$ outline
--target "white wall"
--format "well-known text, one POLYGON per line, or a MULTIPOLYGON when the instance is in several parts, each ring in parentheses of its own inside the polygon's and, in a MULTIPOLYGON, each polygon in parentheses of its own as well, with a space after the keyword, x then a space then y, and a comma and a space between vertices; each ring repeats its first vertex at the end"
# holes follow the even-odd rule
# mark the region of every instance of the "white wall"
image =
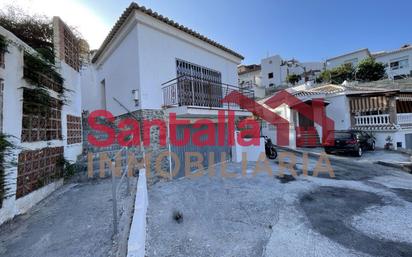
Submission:
MULTIPOLYGON (((105 80, 107 110, 111 112, 116 116, 127 112, 113 100, 113 96, 117 99, 131 111, 138 109, 133 100, 132 94, 132 90, 139 89, 141 86, 139 79, 138 32, 136 25, 128 32, 111 54, 97 70, 97 81, 95 86, 90 86, 90 90, 95 90, 99 93, 92 93, 96 96, 100 94, 101 81, 105 80)), ((92 108, 101 109, 101 98, 92 108)), ((156 74, 156 69, 154 69, 150 72, 156 74)), ((159 110, 160 105, 156 106, 159 110)), ((145 51, 149 51, 147 48, 145 51)))
MULTIPOLYGON (((69 114, 77 116, 81 116, 81 96, 80 77, 78 73, 65 63, 57 64, 60 68, 61 73, 64 80, 64 86, 73 92, 68 93, 69 104, 62 107, 62 130, 63 140, 59 140, 32 142, 21 142, 22 123, 22 95, 23 91, 20 87, 28 85, 23 78, 24 51, 35 52, 29 46, 20 40, 11 33, 0 26, 0 34, 5 36, 10 42, 8 46, 8 53, 5 54, 5 69, 0 68, 0 78, 4 78, 3 115, 3 133, 12 136, 8 139, 17 147, 13 152, 14 156, 14 161, 17 161, 17 157, 20 152, 26 150, 34 150, 46 147, 53 147, 64 146, 65 158, 72 161, 76 160, 77 155, 81 153, 83 145, 79 144, 67 145, 67 140, 66 115, 69 114)), ((61 185, 63 181, 57 181, 16 200, 15 197, 17 173, 17 166, 6 169, 7 175, 7 181, 11 183, 10 190, 12 196, 3 202, 3 206, 0 210, 0 224, 16 215, 26 212, 28 209, 41 200, 61 185)), ((57 97, 57 93, 49 91, 52 97, 57 97)))
MULTIPOLYGON (((303 67, 305 67, 307 72, 317 70, 322 71, 324 68, 324 62, 299 62, 299 64, 289 67, 285 65, 282 66, 282 59, 280 55, 276 55, 261 60, 261 68, 262 86, 269 87, 271 83, 275 86, 286 85, 289 83, 286 80, 288 75, 296 74, 294 75, 299 75, 303 78, 297 84, 305 83, 304 79, 303 74, 305 70, 303 67), (273 72, 273 78, 269 80, 268 74, 273 72)), ((308 79, 315 79, 315 76, 308 79)))
MULTIPOLYGON (((145 14, 136 11, 135 16, 130 18, 112 42, 105 50, 96 62, 97 69, 96 82, 99 86, 101 81, 105 79, 107 109, 116 116, 127 112, 113 100, 114 96, 131 111, 139 109, 160 109, 163 104, 163 98, 162 83, 177 77, 176 66, 176 59, 180 59, 221 72, 222 76, 222 83, 238 86, 237 66, 241 59, 230 54, 190 35, 145 14), (139 89, 139 105, 135 106, 132 91, 139 89)), ((83 103, 83 109, 95 107, 87 104, 85 99, 83 103)), ((99 97, 97 92, 91 95, 99 97)))
MULTIPOLYGON (((243 153, 247 154, 246 155, 246 161, 255 161, 259 160, 259 157, 261 153, 265 153, 265 145, 264 138, 259 138, 259 145, 246 146, 240 145, 237 141, 239 131, 236 131, 235 134, 236 143, 232 146, 232 161, 235 162, 242 162, 243 160, 243 153)), ((253 139, 251 139, 242 139, 245 141, 249 141, 253 139)))
POLYGON ((326 69, 331 69, 339 66, 345 63, 352 62, 352 60, 358 60, 354 63, 354 66, 362 60, 370 56, 367 50, 365 48, 365 50, 353 53, 352 53, 342 56, 327 60, 326 65, 326 69))
POLYGON ((284 81, 286 77, 286 75, 282 73, 280 68, 281 66, 282 60, 280 56, 279 55, 275 55, 261 60, 261 68, 262 86, 267 87, 269 87, 271 83, 274 86, 280 85, 282 81, 284 81), (269 73, 273 73, 273 78, 269 79, 268 75, 269 73))
POLYGON ((376 61, 379 62, 383 62, 381 63, 387 64, 386 71, 387 75, 391 78, 398 75, 410 75, 410 73, 412 69, 412 49, 408 49, 410 50, 405 50, 400 52, 390 53, 384 55, 380 55, 376 57, 376 61), (401 69, 391 70, 390 66, 390 62, 398 60, 402 60, 400 59, 408 59, 408 67, 401 69))
MULTIPOLYGON (((222 82, 232 85, 237 86, 238 84, 237 65, 240 63, 225 58, 213 52, 211 52, 212 48, 208 51, 204 49, 179 38, 177 36, 160 31, 146 24, 138 23, 138 35, 139 69, 139 84, 141 88, 141 95, 142 103, 141 108, 146 109, 159 109, 163 103, 162 87, 161 84, 177 77, 176 68, 176 59, 180 59, 221 72, 222 78, 222 82)), ((173 31, 170 32, 180 34, 184 32, 173 31)))
POLYGON ((79 117, 83 116, 81 107, 82 101, 82 94, 80 74, 70 66, 63 62, 60 62, 60 70, 61 74, 64 79, 64 87, 69 91, 65 94, 68 99, 67 104, 62 107, 61 117, 62 121, 62 131, 64 150, 64 155, 67 160, 74 162, 76 161, 78 155, 82 154, 82 142, 68 145, 67 142, 67 115, 71 115, 79 117))
POLYGON ((96 67, 90 63, 87 67, 85 67, 80 71, 81 75, 81 83, 82 101, 81 106, 82 110, 86 110, 91 111, 101 109, 101 91, 99 87, 101 82, 97 80, 97 76, 96 67))
POLYGON ((349 101, 346 96, 347 95, 339 95, 337 96, 328 97, 327 96, 326 101, 330 102, 330 104, 326 106, 326 113, 328 117, 334 120, 335 124, 335 130, 346 130, 350 128, 351 127, 350 118, 350 114, 349 101))
POLYGON ((248 72, 241 74, 239 74, 239 86, 243 84, 243 87, 251 86, 255 87, 253 86, 255 85, 259 87, 262 85, 261 78, 261 72, 260 70, 256 70, 254 71, 248 72))

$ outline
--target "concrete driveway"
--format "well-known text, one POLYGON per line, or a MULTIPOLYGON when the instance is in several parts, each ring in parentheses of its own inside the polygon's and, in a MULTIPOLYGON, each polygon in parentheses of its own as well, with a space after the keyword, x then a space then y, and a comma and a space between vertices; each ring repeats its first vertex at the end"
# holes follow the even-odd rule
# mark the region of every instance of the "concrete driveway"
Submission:
MULTIPOLYGON (((412 256, 412 175, 370 163, 356 162, 344 159, 331 161, 336 178, 331 178, 325 174, 320 177, 303 176, 299 170, 300 175, 295 179, 288 176, 280 179, 275 176, 279 170, 279 166, 274 162, 269 162, 274 175, 263 171, 254 176, 255 163, 249 163, 245 169, 239 164, 229 163, 226 170, 236 177, 230 178, 220 176, 221 168, 217 168, 217 176, 210 177, 206 176, 192 179, 183 178, 170 182, 159 182, 149 189, 148 234, 146 250, 148 256, 271 256, 412 256), (182 214, 182 218, 176 220, 176 213, 182 214)), ((315 168, 318 159, 310 158, 309 163, 309 174, 315 168)), ((297 168, 302 167, 304 161, 298 155, 297 168)))
MULTIPOLYGON (((373 163, 379 161, 408 162, 412 161, 411 156, 407 154, 394 151, 382 150, 383 149, 378 149, 374 151, 364 151, 362 157, 355 157, 349 154, 327 154, 333 158, 345 160, 350 160, 358 162, 373 163)), ((314 148, 299 148, 296 150, 307 152, 324 153, 324 148, 320 147, 314 148)))
MULTIPOLYGON (((105 257, 116 256, 117 245, 113 240, 112 206, 111 179, 101 179, 78 183, 68 183, 26 213, 0 226, 0 256, 5 257, 89 257, 105 257)), ((132 201, 123 192, 119 197, 119 206, 123 206, 126 201, 132 201)))

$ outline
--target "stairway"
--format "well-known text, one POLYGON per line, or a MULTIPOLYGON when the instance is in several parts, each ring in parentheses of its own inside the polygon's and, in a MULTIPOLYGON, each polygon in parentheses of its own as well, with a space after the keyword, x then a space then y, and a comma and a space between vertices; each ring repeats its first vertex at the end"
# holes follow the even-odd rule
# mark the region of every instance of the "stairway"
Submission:
POLYGON ((297 127, 296 130, 296 146, 299 147, 318 147, 322 146, 320 140, 320 138, 317 132, 316 128, 312 127, 304 128, 297 127))

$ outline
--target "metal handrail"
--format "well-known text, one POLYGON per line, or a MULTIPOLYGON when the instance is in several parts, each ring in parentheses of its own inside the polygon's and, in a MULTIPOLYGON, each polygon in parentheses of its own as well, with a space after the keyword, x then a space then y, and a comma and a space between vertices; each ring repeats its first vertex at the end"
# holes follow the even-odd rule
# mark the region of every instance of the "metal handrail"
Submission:
POLYGON ((177 106, 194 106, 214 108, 228 108, 238 106, 232 103, 228 104, 224 104, 220 100, 225 98, 226 96, 235 91, 239 92, 254 100, 254 91, 250 89, 239 87, 224 83, 187 75, 183 75, 162 84, 164 107, 177 106))
POLYGON ((228 87, 229 88, 237 89, 240 91, 246 91, 251 93, 255 93, 254 92, 253 90, 244 88, 221 82, 217 82, 212 80, 209 80, 205 78, 201 78, 189 75, 182 75, 180 76, 175 78, 161 84, 163 87, 161 88, 166 88, 166 87, 176 83, 179 82, 186 80, 195 80, 217 84, 228 87))
POLYGON ((113 213, 113 218, 114 234, 117 234, 118 230, 118 226, 117 207, 117 196, 118 194, 123 181, 124 177, 126 177, 127 184, 127 191, 130 195, 130 192, 131 194, 130 187, 129 177, 124 175, 128 173, 128 162, 125 169, 120 173, 122 174, 119 183, 118 182, 116 186, 116 165, 115 163, 117 158, 124 150, 129 148, 125 146, 117 152, 114 156, 111 161, 114 168, 111 173, 112 175, 112 183, 113 213))

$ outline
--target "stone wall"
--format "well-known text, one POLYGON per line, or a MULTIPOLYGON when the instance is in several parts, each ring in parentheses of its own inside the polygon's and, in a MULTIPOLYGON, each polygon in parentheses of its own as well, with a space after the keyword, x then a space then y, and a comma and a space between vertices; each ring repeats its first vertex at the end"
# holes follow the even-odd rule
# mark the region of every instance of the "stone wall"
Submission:
MULTIPOLYGON (((148 177, 149 182, 153 183, 159 180, 159 175, 155 170, 156 160, 160 153, 169 150, 168 143, 169 145, 168 136, 166 134, 166 145, 162 146, 160 144, 160 130, 158 126, 152 126, 150 130, 150 145, 141 147, 142 146, 132 147, 122 152, 122 165, 126 165, 128 153, 132 153, 138 162, 143 163, 143 151, 146 157, 151 159, 145 161, 150 163, 148 169, 151 173, 148 177)), ((105 133, 92 130, 89 126, 88 120, 87 120, 89 113, 84 113, 83 118, 83 154, 81 160, 83 162, 87 162, 87 157, 89 153, 93 153, 93 167, 95 176, 99 174, 99 161, 102 154, 107 154, 108 158, 113 158, 123 147, 118 144, 117 139, 113 145, 106 147, 98 147, 94 146, 88 142, 88 135, 91 134, 97 138, 102 140, 108 137, 105 133)), ((116 117, 114 124, 110 124, 106 119, 99 119, 98 122, 114 128, 117 135, 119 132, 118 125, 121 120, 125 118, 130 118, 138 121, 140 128, 142 143, 145 137, 144 128, 144 120, 149 121, 157 119, 165 121, 164 110, 157 110, 145 109, 143 110, 139 110, 116 117)), ((160 159, 159 162, 163 172, 168 172, 170 167, 168 157, 160 159)), ((106 175, 108 175, 108 167, 107 167, 106 175)), ((166 132, 167 134, 167 128, 165 128, 166 132)))

